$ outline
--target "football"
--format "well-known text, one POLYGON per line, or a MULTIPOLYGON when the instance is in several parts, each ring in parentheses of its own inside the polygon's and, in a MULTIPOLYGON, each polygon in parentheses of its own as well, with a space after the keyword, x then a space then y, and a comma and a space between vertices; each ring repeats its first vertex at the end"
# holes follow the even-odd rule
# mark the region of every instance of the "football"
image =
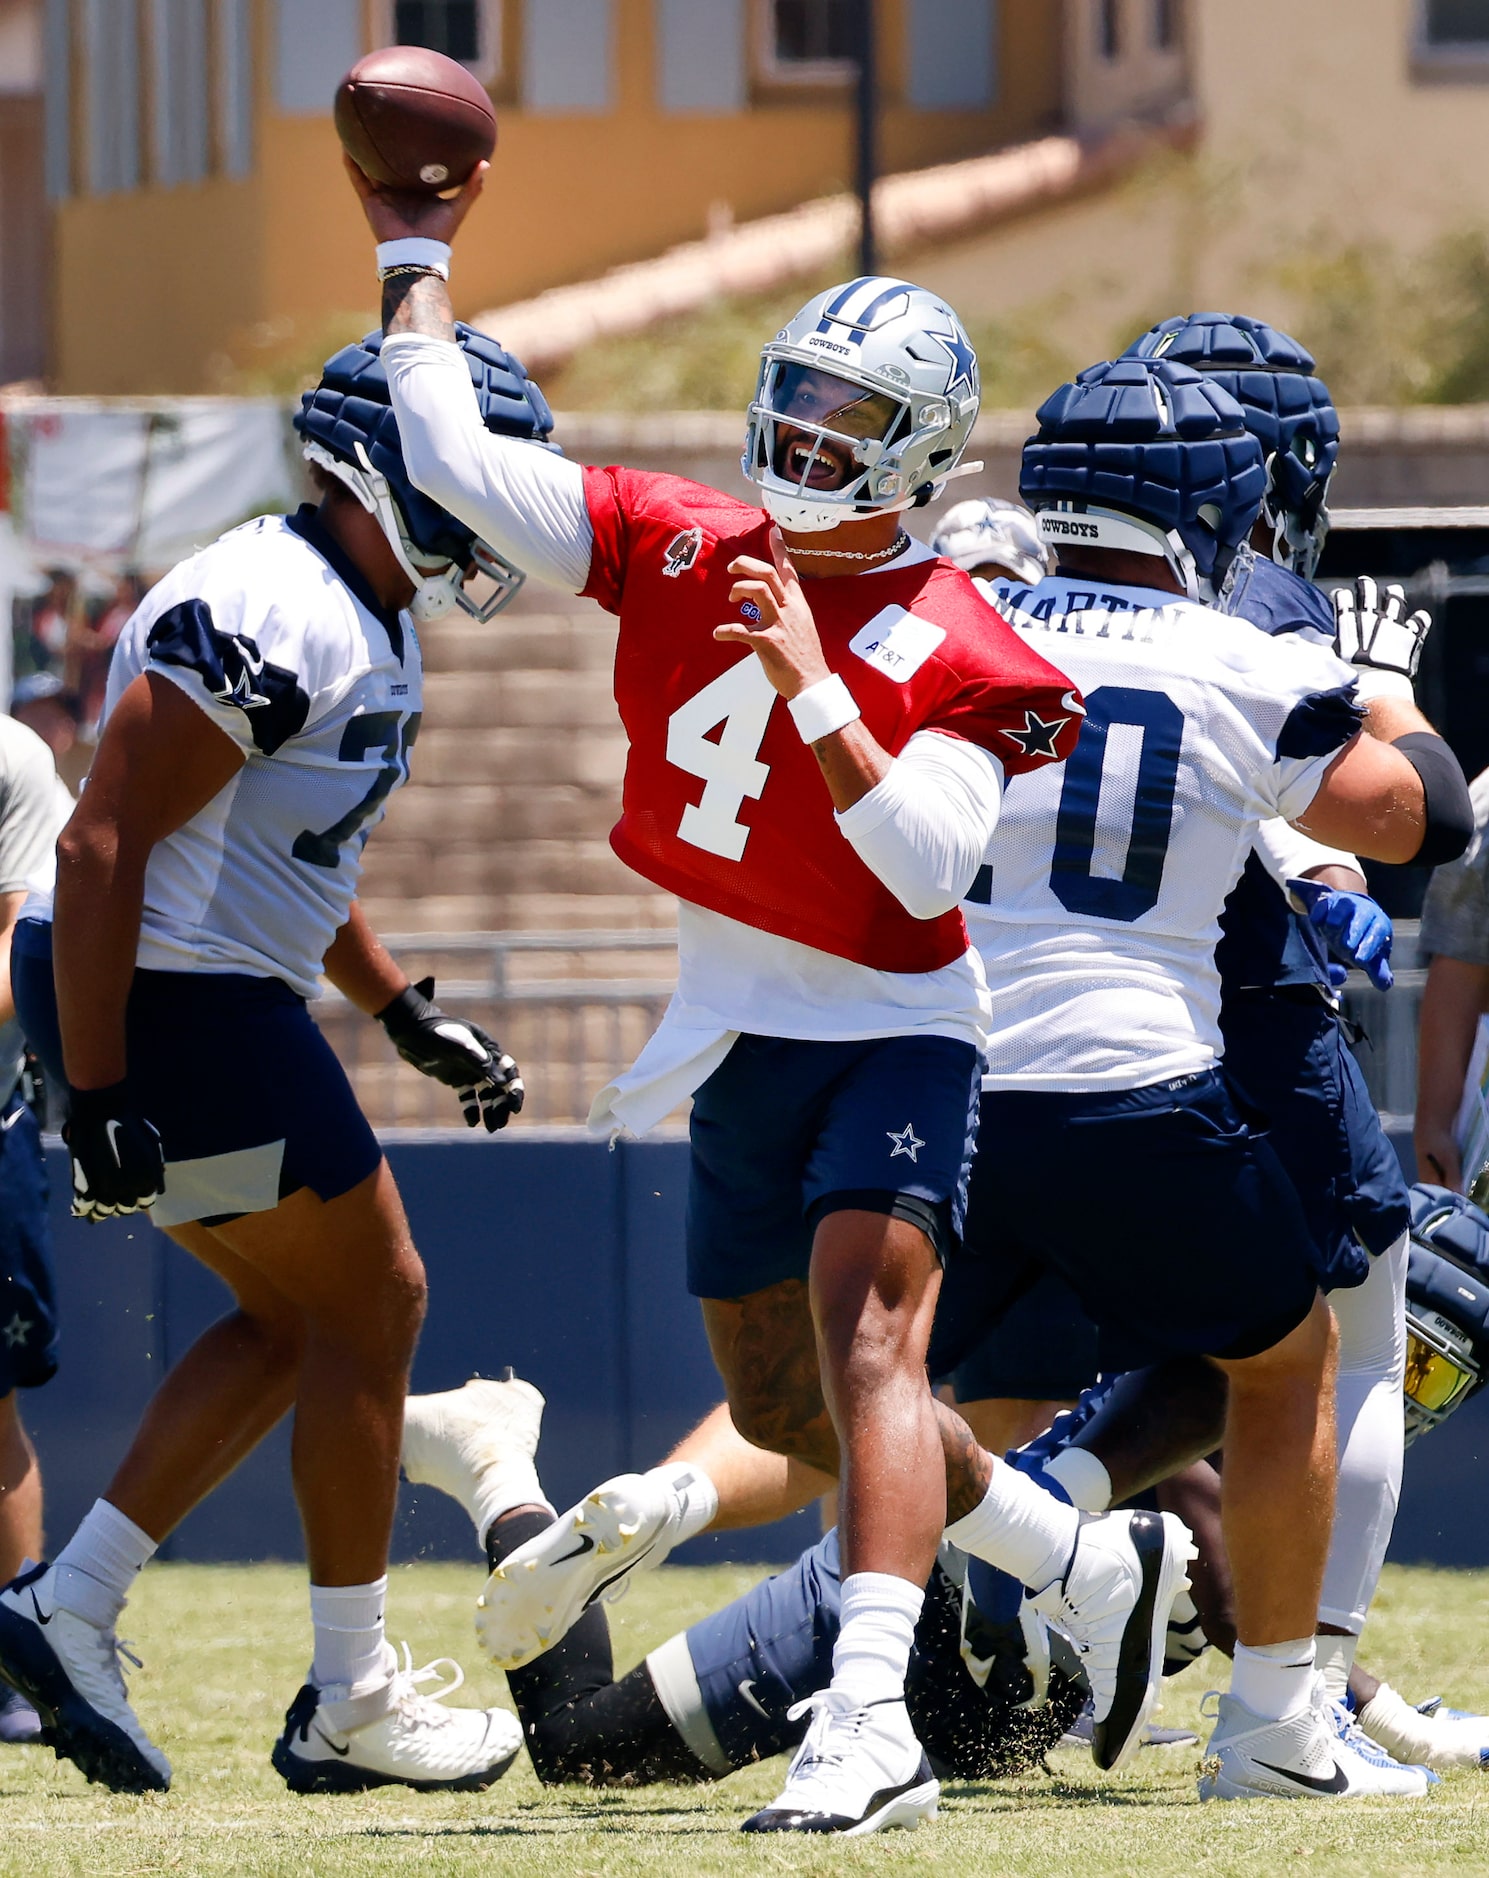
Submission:
POLYGON ((465 67, 440 53, 422 47, 400 45, 373 51, 355 64, 338 86, 334 107, 335 126, 344 149, 371 180, 384 187, 436 193, 462 185, 479 162, 491 156, 496 140, 496 117, 484 87, 465 67))

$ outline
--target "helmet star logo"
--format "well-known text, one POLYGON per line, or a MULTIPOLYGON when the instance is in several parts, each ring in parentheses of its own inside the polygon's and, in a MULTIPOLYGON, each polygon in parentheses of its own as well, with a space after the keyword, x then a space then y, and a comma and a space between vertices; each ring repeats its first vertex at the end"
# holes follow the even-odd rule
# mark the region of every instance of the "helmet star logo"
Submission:
POLYGON ((968 393, 972 392, 974 374, 977 364, 976 354, 961 331, 953 325, 946 333, 930 331, 926 335, 944 348, 952 362, 952 375, 947 387, 947 397, 955 396, 959 387, 965 387, 968 393))
POLYGON ((891 1159, 903 1154, 916 1163, 919 1149, 927 1144, 915 1135, 912 1124, 907 1124, 902 1132, 887 1131, 887 1137, 895 1144, 891 1152, 891 1159))
POLYGON ((1065 717, 1049 721, 1042 720, 1034 710, 1026 709, 1024 729, 1020 730, 1005 728, 1004 733, 1019 746, 1025 756, 1057 757, 1056 739, 1070 719, 1065 717))
POLYGON ((4 1336, 7 1347, 13 1348, 24 1343, 28 1335, 35 1327, 35 1322, 24 1320, 17 1311, 8 1324, 4 1325, 0 1333, 4 1336))

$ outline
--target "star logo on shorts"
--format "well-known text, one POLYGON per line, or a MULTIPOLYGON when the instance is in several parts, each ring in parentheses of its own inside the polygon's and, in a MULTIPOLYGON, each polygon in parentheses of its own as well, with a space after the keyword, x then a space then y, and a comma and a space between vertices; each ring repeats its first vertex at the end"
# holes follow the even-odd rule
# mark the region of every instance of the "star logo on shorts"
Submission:
POLYGON ((1005 729, 1004 733, 1019 746, 1025 756, 1057 757, 1056 740, 1070 719, 1065 717, 1045 722, 1033 710, 1025 709, 1025 727, 1021 730, 1005 729))
POLYGON ((907 1124, 902 1132, 887 1131, 887 1137, 895 1144, 891 1152, 891 1159, 903 1154, 915 1162, 917 1161, 918 1150, 927 1144, 916 1136, 912 1124, 907 1124))
POLYGON ((17 1311, 8 1324, 4 1325, 0 1332, 4 1336, 7 1347, 13 1348, 24 1343, 28 1335, 35 1327, 35 1322, 24 1320, 17 1311))

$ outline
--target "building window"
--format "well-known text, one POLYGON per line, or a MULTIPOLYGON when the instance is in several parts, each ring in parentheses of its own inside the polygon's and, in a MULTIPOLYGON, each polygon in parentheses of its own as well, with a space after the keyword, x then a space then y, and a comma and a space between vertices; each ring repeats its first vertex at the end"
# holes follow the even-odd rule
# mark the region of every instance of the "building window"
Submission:
POLYGON ((1101 57, 1113 62, 1121 56, 1121 37, 1120 0, 1098 0, 1098 44, 1101 57))
POLYGON ((1489 53, 1489 0, 1425 0, 1422 10, 1422 37, 1425 47, 1442 50, 1463 50, 1475 53, 1489 53))
POLYGON ((152 55, 151 100, 153 177, 157 184, 168 187, 199 182, 207 175, 209 161, 207 0, 153 0, 151 24, 152 55))
POLYGON ((839 84, 851 79, 856 68, 857 44, 856 9, 869 0, 756 0, 759 74, 768 82, 795 84, 839 84))
POLYGON ((394 39, 396 43, 427 47, 463 63, 474 65, 482 60, 480 0, 394 0, 394 39))
POLYGON ((1153 0, 1153 38, 1155 46, 1164 50, 1171 50, 1177 47, 1179 42, 1179 0, 1153 0))
POLYGON ((527 0, 522 19, 523 100, 529 111, 549 115, 603 114, 614 109, 615 77, 615 0, 527 0))
POLYGON ((86 135, 88 187, 95 194, 135 189, 140 183, 139 82, 138 43, 133 15, 114 0, 88 0, 83 15, 87 80, 85 97, 87 110, 86 135))
POLYGON ((254 81, 251 0, 216 0, 214 43, 218 163, 223 174, 232 179, 243 179, 251 173, 253 157, 254 81))

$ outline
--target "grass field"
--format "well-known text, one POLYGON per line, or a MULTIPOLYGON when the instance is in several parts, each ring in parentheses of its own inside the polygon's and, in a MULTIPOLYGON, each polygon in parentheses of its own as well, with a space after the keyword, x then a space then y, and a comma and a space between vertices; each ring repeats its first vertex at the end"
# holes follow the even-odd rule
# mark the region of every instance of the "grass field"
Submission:
MULTIPOLYGON (((176 1766, 169 1796, 112 1799, 41 1749, 0 1750, 0 1872, 38 1878, 60 1873, 119 1878, 151 1873, 230 1874, 246 1878, 343 1878, 344 1873, 519 1874, 523 1878, 700 1878, 716 1873, 929 1871, 1005 1878, 1217 1878, 1230 1874, 1440 1874, 1489 1871, 1489 1783, 1477 1774, 1450 1775, 1424 1802, 1199 1806, 1194 1792, 1195 1749, 1144 1751, 1134 1771, 1101 1785, 1087 1755, 1058 1752, 1051 1777, 948 1791, 939 1822, 918 1832, 847 1843, 743 1839, 737 1821, 773 1795, 781 1767, 773 1762, 709 1789, 662 1787, 626 1794, 541 1789, 524 1759, 487 1795, 447 1796, 388 1791, 361 1799, 293 1799, 269 1769, 267 1752, 309 1656, 302 1573, 286 1565, 239 1569, 163 1565, 147 1572, 124 1625, 147 1665, 133 1680, 138 1710, 176 1766)), ((1366 1658, 1415 1700, 1444 1689, 1456 1705, 1489 1707, 1489 1575, 1396 1569, 1388 1572, 1368 1634, 1366 1658)), ((476 1569, 424 1564, 394 1570, 389 1634, 409 1637, 418 1663, 447 1651, 465 1664, 471 1680, 457 1700, 505 1700, 504 1680, 479 1657, 469 1624, 476 1569)), ((639 1583, 613 1611, 619 1668, 752 1581, 748 1568, 669 1568, 639 1583)), ((1164 1721, 1197 1723, 1211 1658, 1167 1686, 1164 1721)))

